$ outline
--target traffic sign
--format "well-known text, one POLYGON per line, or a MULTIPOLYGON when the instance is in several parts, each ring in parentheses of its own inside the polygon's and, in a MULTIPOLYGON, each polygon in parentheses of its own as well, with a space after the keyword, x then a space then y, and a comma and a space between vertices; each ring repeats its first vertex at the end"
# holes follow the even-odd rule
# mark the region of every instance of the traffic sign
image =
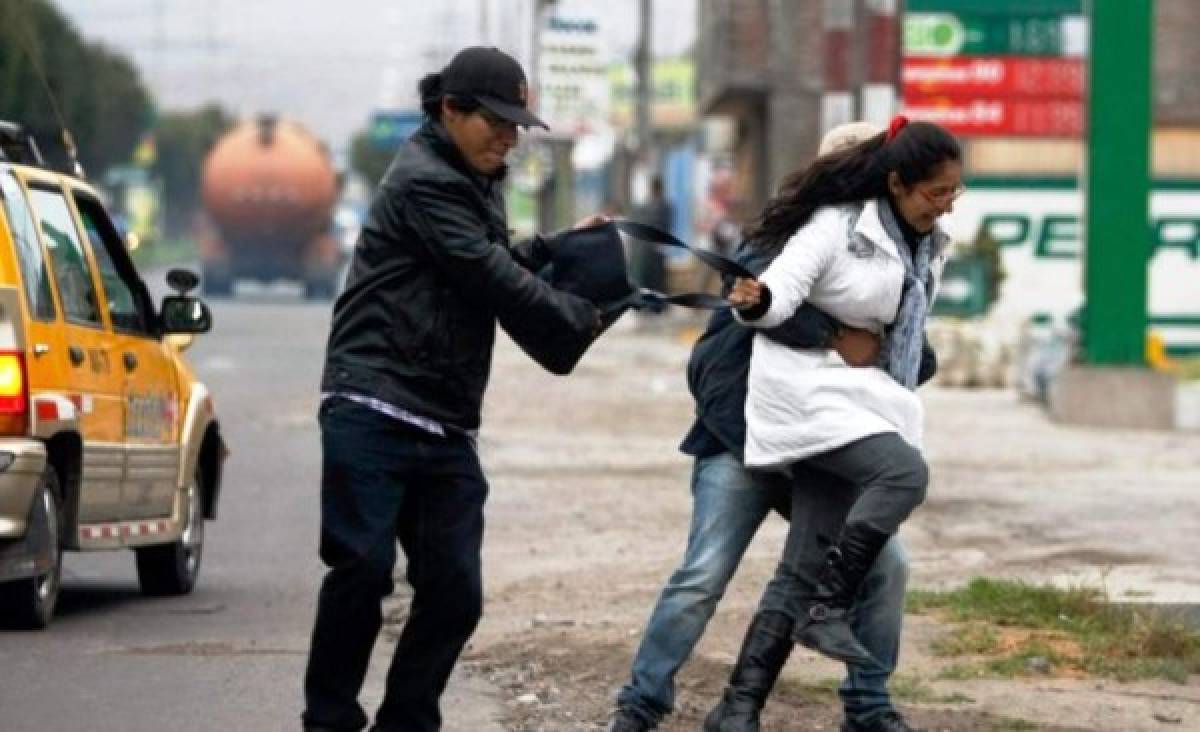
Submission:
POLYGON ((384 150, 394 150, 419 128, 423 120, 423 113, 419 111, 407 111, 377 111, 372 114, 368 130, 368 138, 373 147, 384 150))

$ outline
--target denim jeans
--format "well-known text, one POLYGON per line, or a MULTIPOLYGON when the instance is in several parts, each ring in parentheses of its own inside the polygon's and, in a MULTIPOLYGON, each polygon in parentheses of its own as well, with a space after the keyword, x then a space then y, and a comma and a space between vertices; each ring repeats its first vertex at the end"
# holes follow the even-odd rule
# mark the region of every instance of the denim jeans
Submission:
POLYGON ((483 532, 483 508, 488 488, 474 449, 466 436, 453 434, 440 438, 357 403, 332 396, 322 404, 319 415, 323 451, 320 556, 329 569, 321 586, 305 680, 305 725, 361 730, 369 720, 357 700, 382 620, 381 600, 392 592, 397 539, 407 558, 406 576, 414 591, 408 618, 396 646, 374 730, 436 731, 442 725, 438 701, 461 650, 477 625, 482 610, 481 551, 483 532))
MULTIPOLYGON (((632 665, 632 678, 618 694, 618 704, 648 722, 656 724, 674 707, 674 675, 692 653, 753 536, 775 502, 772 491, 787 491, 788 482, 779 476, 748 471, 731 453, 696 459, 692 475, 693 515, 684 558, 662 591, 653 610, 632 665)), ((907 560, 897 540, 893 539, 876 562, 859 598, 855 620, 856 633, 878 660, 895 659, 902 622, 907 560)), ((842 690, 847 716, 855 720, 868 718, 891 708, 886 685, 891 669, 850 669, 842 690)), ((804 493, 818 494, 845 488, 812 484, 804 493)))

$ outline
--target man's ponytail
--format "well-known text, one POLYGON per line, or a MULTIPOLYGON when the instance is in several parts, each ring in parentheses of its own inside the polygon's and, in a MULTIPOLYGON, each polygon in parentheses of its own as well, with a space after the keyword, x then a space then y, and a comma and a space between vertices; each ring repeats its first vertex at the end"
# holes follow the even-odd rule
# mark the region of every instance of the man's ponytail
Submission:
POLYGON ((418 90, 421 106, 426 115, 435 119, 440 119, 441 105, 444 96, 443 87, 443 78, 441 72, 433 72, 422 77, 418 83, 418 90))

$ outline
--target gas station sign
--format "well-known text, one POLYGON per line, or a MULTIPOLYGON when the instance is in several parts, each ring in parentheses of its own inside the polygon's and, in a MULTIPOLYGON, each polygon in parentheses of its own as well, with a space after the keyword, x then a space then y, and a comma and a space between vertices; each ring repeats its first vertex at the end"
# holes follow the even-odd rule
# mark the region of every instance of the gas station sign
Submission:
POLYGON ((902 75, 905 98, 927 95, 983 96, 1024 96, 1082 98, 1085 84, 1085 67, 1082 59, 1066 58, 1053 58, 983 56, 942 58, 916 57, 904 59, 902 75))
POLYGON ((941 96, 913 96, 905 93, 905 110, 914 118, 935 122, 957 135, 970 136, 990 135, 1009 136, 1076 137, 1083 133, 1085 127, 1083 103, 1079 100, 997 97, 977 97, 957 98, 941 96))

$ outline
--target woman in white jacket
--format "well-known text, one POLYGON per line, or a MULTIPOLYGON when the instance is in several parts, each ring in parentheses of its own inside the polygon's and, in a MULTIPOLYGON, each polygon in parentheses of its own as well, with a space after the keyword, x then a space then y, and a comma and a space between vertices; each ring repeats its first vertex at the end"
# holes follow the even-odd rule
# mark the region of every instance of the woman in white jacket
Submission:
MULTIPOLYGON (((779 568, 767 591, 786 594, 794 621, 793 640, 831 657, 854 665, 873 661, 854 635, 845 617, 862 581, 885 543, 924 498, 929 473, 920 452, 924 409, 915 394, 925 322, 944 260, 947 238, 935 224, 962 191, 961 150, 955 138, 938 125, 896 118, 886 131, 844 151, 822 157, 787 180, 747 235, 752 245, 783 250, 758 280, 738 280, 729 298, 739 320, 750 327, 770 328, 786 320, 806 300, 848 326, 870 330, 884 339, 878 365, 851 368, 834 351, 790 349, 758 334, 750 364, 745 455, 747 467, 786 470, 800 460, 847 483, 847 514, 839 535, 826 537, 827 553, 816 549, 802 524, 793 523, 779 568)), ((778 672, 755 662, 734 673, 722 702, 706 720, 705 730, 758 730, 758 713, 778 672)), ((749 635, 742 650, 755 646, 749 635)))

